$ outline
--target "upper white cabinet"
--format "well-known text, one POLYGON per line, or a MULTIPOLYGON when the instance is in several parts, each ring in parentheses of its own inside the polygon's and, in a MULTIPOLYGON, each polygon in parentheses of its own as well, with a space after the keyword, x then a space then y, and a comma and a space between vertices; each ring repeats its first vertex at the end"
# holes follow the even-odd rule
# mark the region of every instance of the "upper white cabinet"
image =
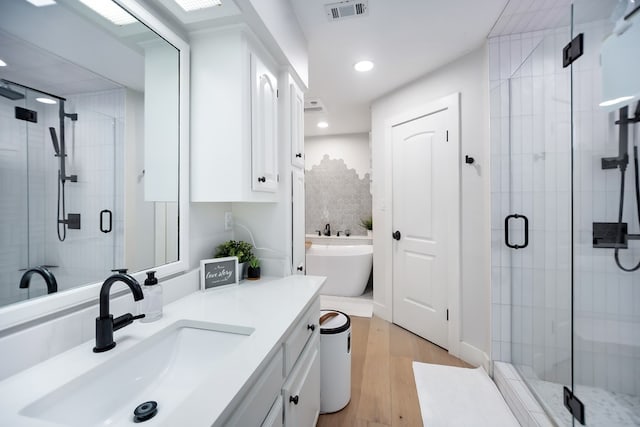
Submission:
POLYGON ((278 164, 277 160, 278 152, 278 127, 278 83, 276 77, 253 51, 250 55, 251 61, 251 73, 252 85, 251 89, 252 153, 252 162, 253 190, 275 192, 278 184, 278 164))
POLYGON ((276 66, 247 30, 238 28, 195 34, 192 39, 191 89, 191 200, 196 202, 277 202, 278 176, 278 83, 275 72, 276 66))
POLYGON ((302 90, 300 89, 291 76, 289 76, 290 116, 291 159, 291 164, 304 170, 304 95, 302 90))

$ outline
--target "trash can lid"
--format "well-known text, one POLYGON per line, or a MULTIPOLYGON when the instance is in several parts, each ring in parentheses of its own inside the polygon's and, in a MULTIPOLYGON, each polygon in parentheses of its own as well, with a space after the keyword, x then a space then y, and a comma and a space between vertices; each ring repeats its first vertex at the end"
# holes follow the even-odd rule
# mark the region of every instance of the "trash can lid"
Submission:
POLYGON ((337 334, 346 331, 350 328, 350 317, 346 314, 342 312, 335 310, 321 310, 320 317, 327 314, 333 314, 333 316, 326 316, 329 318, 320 325, 320 334, 337 334))

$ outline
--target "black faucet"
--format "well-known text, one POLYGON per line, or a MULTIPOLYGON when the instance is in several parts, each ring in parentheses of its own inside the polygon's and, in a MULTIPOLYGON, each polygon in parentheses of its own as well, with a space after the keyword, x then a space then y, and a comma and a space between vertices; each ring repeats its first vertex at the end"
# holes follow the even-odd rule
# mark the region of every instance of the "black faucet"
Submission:
POLYGON ((113 332, 132 323, 134 320, 144 318, 144 314, 135 316, 130 313, 125 314, 114 319, 109 312, 109 294, 112 285, 118 281, 125 283, 130 289, 136 302, 144 298, 142 289, 138 282, 130 275, 122 273, 116 273, 107 278, 101 287, 99 300, 100 302, 100 315, 96 319, 96 345, 93 350, 95 353, 107 351, 115 347, 116 343, 113 340, 113 332))
POLYGON ((57 292, 58 288, 56 279, 52 272, 43 266, 39 266, 34 268, 28 269, 23 275, 20 281, 19 287, 23 289, 28 288, 30 284, 31 276, 36 273, 42 276, 46 283, 47 289, 47 293, 50 294, 57 292))
POLYGON ((325 226, 324 231, 324 235, 326 236, 330 236, 331 234, 330 225, 328 222, 325 226))

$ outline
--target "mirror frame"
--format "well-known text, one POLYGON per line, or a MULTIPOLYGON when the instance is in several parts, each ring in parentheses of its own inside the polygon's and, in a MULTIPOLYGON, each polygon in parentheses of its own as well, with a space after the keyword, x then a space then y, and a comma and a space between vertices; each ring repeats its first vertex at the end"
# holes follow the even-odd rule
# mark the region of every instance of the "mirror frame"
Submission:
MULTIPOLYGON (((190 49, 189 44, 180 37, 159 19, 135 0, 111 0, 133 15, 137 19, 177 49, 179 54, 179 185, 179 220, 178 229, 179 233, 178 260, 174 262, 139 271, 131 274, 139 282, 143 282, 146 271, 155 270, 158 278, 164 278, 188 271, 189 265, 189 131, 190 49)), ((97 303, 102 282, 77 287, 43 297, 16 303, 0 308, 0 332, 13 327, 61 312, 68 312, 97 303)), ((112 295, 126 287, 122 284, 117 284, 112 291, 112 295)))

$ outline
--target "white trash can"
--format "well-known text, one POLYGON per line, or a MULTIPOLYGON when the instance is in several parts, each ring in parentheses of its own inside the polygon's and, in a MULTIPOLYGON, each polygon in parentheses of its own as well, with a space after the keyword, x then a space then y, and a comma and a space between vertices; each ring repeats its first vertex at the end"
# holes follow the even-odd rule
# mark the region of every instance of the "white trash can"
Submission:
POLYGON ((335 310, 321 310, 321 321, 325 314, 328 319, 320 324, 321 370, 321 376, 320 413, 332 413, 341 410, 349 403, 351 395, 351 328, 349 315, 335 310))

